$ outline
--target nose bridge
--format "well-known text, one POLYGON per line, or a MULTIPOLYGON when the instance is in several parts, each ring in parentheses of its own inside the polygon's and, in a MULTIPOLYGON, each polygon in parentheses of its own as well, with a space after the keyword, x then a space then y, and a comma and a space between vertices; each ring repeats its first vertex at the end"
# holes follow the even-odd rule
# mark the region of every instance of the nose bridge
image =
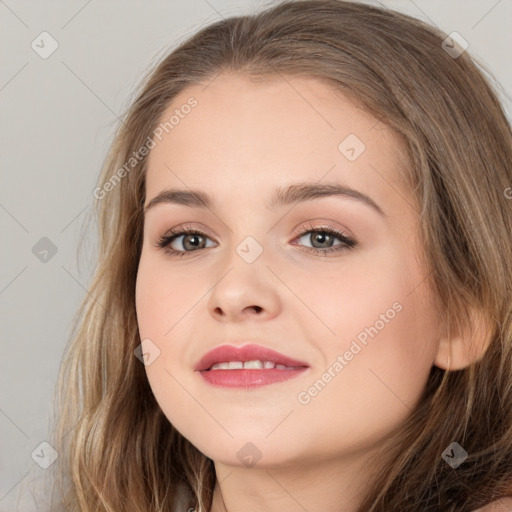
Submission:
MULTIPOLYGON (((233 244, 228 253, 220 257, 223 263, 219 262, 221 272, 218 280, 214 285, 208 301, 208 308, 211 314, 217 318, 239 320, 248 315, 256 313, 262 318, 268 318, 277 315, 281 306, 275 281, 266 265, 267 261, 266 252, 263 246, 263 240, 260 244, 254 235, 247 235, 238 242, 233 244)), ((234 233, 234 241, 238 235, 234 233)))
POLYGON ((235 251, 238 256, 242 261, 248 265, 252 265, 254 263, 259 259, 261 265, 261 261, 265 260, 267 258, 261 258, 264 251, 264 242, 261 235, 257 235, 260 241, 253 235, 248 235, 236 246, 235 251))
POLYGON ((254 202, 254 199, 248 198, 244 201, 239 198, 239 202, 233 210, 238 212, 236 218, 229 219, 226 224, 231 232, 229 238, 229 245, 231 253, 223 256, 227 257, 226 265, 233 265, 238 266, 241 262, 250 268, 253 264, 267 259, 268 254, 265 247, 269 239, 272 235, 268 227, 269 220, 264 215, 255 213, 259 207, 257 202, 254 202))

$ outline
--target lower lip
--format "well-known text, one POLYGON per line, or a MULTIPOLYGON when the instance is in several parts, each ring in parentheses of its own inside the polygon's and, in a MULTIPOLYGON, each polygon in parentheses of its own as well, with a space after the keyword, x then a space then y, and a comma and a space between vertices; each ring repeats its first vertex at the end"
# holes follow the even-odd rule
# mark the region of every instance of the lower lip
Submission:
POLYGON ((199 372, 203 378, 210 384, 216 386, 234 388, 252 388, 267 385, 284 381, 297 377, 306 371, 308 367, 301 367, 294 369, 287 370, 277 369, 251 369, 229 370, 208 370, 199 372))

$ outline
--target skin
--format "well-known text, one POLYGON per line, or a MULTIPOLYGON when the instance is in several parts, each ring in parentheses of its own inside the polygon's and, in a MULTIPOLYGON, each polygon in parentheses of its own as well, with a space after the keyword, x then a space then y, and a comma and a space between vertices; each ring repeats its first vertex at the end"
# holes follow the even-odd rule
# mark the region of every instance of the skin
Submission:
MULTIPOLYGON (((141 339, 149 338, 161 353, 146 369, 151 389, 168 420, 196 447, 214 461, 217 475, 212 511, 356 511, 362 494, 371 482, 371 458, 418 403, 433 364, 445 365, 447 340, 443 339, 418 236, 418 214, 402 185, 399 168, 405 161, 403 142, 399 136, 324 83, 314 79, 291 77, 254 82, 241 74, 223 73, 208 86, 191 86, 174 99, 162 119, 167 119, 193 95, 199 104, 150 151, 146 184, 146 203, 167 188, 198 189, 211 195, 215 204, 209 209, 164 202, 146 210, 143 245, 137 279, 136 306, 141 339), (215 346, 229 342, 240 345, 247 341, 261 344, 311 365, 304 375, 284 382, 247 390, 209 386, 193 368, 198 359, 215 346), (276 187, 285 187, 297 182, 342 183, 369 196, 385 213, 385 217, 359 200, 332 195, 270 210, 266 204, 276 187), (297 399, 319 379, 365 328, 373 325, 397 302, 402 308, 306 405, 297 399), (185 223, 206 234, 207 248, 190 250, 182 259, 155 246, 161 236, 185 223), (306 252, 313 244, 310 225, 323 227, 327 224, 358 240, 354 248, 325 255, 306 252), (352 163, 337 148, 348 134, 355 134, 367 147, 352 163), (253 263, 246 263, 235 250, 247 236, 252 236, 264 250, 253 263), (261 458, 250 468, 236 454, 248 441, 261 453, 261 458)), ((185 251, 183 235, 173 242, 174 249, 185 251)))

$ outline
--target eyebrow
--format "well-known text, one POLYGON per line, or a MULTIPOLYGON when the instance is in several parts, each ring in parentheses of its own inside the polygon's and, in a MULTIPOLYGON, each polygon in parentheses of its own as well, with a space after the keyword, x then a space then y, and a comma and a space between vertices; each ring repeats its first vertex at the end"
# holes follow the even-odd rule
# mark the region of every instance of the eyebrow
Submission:
MULTIPOLYGON (((383 217, 387 216, 377 203, 368 196, 356 190, 345 185, 337 184, 297 183, 286 187, 276 189, 270 200, 267 204, 268 208, 273 209, 294 203, 303 202, 323 197, 340 196, 358 201, 372 208, 383 217)), ((144 213, 156 205, 165 203, 178 204, 193 207, 212 209, 214 201, 209 195, 199 190, 183 189, 168 189, 161 192, 150 200, 148 204, 144 207, 144 213)))

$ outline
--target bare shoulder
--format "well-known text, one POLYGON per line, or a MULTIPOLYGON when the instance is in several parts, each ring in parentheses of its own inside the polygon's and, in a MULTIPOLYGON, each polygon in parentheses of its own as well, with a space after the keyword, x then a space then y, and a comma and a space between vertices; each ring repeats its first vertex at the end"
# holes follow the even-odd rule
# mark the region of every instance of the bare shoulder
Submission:
POLYGON ((475 512, 512 512, 512 496, 507 498, 503 498, 493 502, 483 507, 476 510, 475 512))

